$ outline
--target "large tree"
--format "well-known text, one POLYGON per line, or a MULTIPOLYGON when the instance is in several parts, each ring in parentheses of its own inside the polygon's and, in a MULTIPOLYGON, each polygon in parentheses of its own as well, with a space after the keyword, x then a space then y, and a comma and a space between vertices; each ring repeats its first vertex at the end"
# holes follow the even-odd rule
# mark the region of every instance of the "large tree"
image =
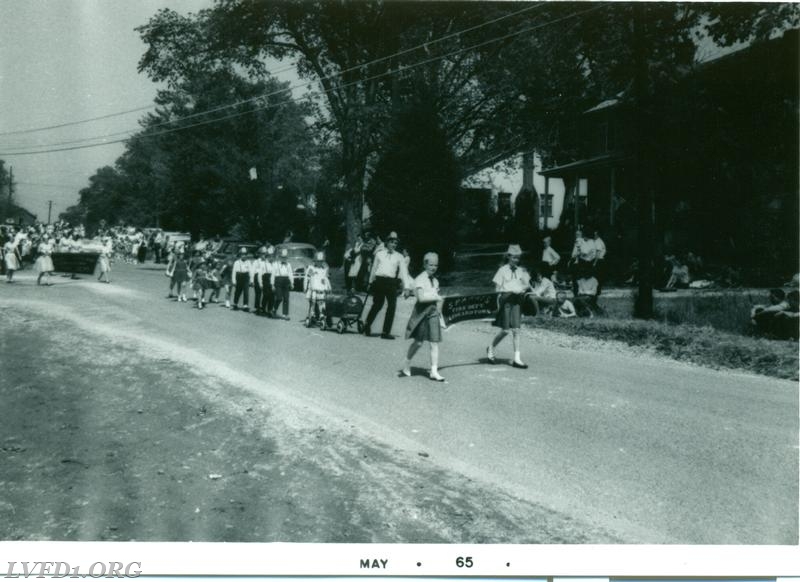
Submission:
POLYGON ((441 126, 441 122, 429 101, 425 100, 397 110, 386 143, 367 192, 369 206, 373 213, 371 221, 380 233, 398 231, 406 248, 411 252, 415 264, 419 265, 423 254, 428 251, 437 251, 446 263, 454 250, 460 180, 460 170, 441 126))
MULTIPOLYGON (((301 78, 318 84, 318 129, 329 129, 339 153, 343 203, 349 239, 358 231, 363 194, 386 137, 386 131, 396 104, 415 101, 418 87, 424 86, 465 176, 534 145, 539 135, 529 113, 554 110, 554 94, 535 90, 521 95, 518 84, 507 82, 512 70, 525 69, 523 76, 546 81, 551 57, 561 45, 558 32, 562 20, 569 21, 581 10, 595 10, 584 5, 450 2, 366 2, 289 0, 282 2, 255 2, 243 0, 218 0, 214 8, 185 19, 167 11, 160 12, 141 31, 149 47, 139 66, 156 80, 171 82, 204 67, 232 61, 254 73, 264 70, 266 57, 293 60, 301 78), (503 52, 524 37, 527 50, 534 49, 529 68, 506 66, 504 58, 526 55, 503 52)), ((571 64, 566 75, 580 79, 580 68, 571 64)))

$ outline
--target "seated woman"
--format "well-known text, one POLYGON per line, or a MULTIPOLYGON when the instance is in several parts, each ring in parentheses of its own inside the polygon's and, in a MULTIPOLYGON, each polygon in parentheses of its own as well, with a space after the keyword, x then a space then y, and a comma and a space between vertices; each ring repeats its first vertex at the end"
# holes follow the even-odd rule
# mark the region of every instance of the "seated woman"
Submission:
POLYGON ((785 296, 788 304, 788 308, 778 312, 774 315, 773 322, 773 329, 775 336, 781 339, 790 339, 797 340, 800 333, 800 291, 794 289, 785 296))
POLYGON ((669 256, 665 259, 671 264, 671 274, 664 288, 665 289, 685 289, 689 287, 690 277, 688 265, 685 264, 680 261, 677 256, 669 256))
POLYGON ((785 294, 782 289, 776 288, 769 291, 769 304, 763 305, 763 304, 754 306, 751 311, 751 323, 760 334, 773 334, 773 330, 774 316, 779 312, 789 310, 789 303, 785 299, 785 294))

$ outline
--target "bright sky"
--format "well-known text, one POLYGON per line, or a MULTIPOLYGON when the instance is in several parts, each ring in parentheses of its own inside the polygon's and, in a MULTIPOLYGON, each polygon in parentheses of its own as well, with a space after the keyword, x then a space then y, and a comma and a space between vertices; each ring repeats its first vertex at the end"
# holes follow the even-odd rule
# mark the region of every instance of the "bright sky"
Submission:
MULTIPOLYGON (((152 104, 157 88, 146 76, 137 73, 137 63, 146 48, 133 28, 144 23, 161 8, 169 7, 182 14, 209 7, 213 0, 0 0, 2 31, 0 35, 0 134, 96 117, 152 104)), ((38 155, 16 156, 4 155, 24 146, 62 142, 136 129, 138 120, 146 111, 55 130, 17 135, 0 135, 0 157, 11 167, 17 184, 16 201, 46 222, 48 213, 48 201, 53 200, 52 219, 78 200, 78 191, 88 184, 88 178, 100 167, 112 164, 123 151, 123 144, 38 155)))

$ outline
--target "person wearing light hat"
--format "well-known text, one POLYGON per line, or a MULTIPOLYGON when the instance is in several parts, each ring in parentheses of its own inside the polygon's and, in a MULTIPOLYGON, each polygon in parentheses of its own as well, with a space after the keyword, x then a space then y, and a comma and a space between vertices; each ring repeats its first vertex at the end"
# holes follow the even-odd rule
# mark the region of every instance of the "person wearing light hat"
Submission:
POLYGON ((320 251, 315 254, 314 263, 306 269, 304 283, 304 291, 309 304, 309 308, 306 322, 310 326, 314 319, 316 310, 320 321, 325 321, 326 315, 326 299, 327 295, 332 289, 329 278, 329 269, 325 261, 325 257, 324 253, 320 251))
POLYGON ((487 349, 487 358, 489 363, 493 364, 497 363, 494 350, 510 331, 512 332, 514 355, 512 362, 512 367, 524 369, 529 367, 522 362, 520 354, 521 307, 525 294, 531 288, 531 279, 527 270, 520 266, 522 251, 519 245, 513 243, 508 249, 506 256, 506 263, 498 269, 493 279, 496 291, 499 295, 499 307, 496 319, 493 325, 500 327, 501 331, 497 334, 487 349))
POLYGON ((234 263, 231 275, 231 281, 235 288, 232 310, 238 310, 240 297, 243 297, 243 311, 249 311, 249 288, 251 281, 250 273, 251 267, 251 262, 248 257, 248 252, 246 248, 242 247, 239 252, 239 257, 234 263))
POLYGON ((251 283, 254 288, 254 311, 256 315, 264 315, 262 309, 263 297, 263 278, 267 268, 267 248, 263 246, 258 249, 258 257, 251 262, 250 273, 251 283))
POLYGON ((289 320, 289 304, 290 292, 293 287, 294 282, 292 265, 288 262, 288 249, 282 248, 280 252, 279 260, 274 263, 271 278, 271 283, 273 291, 275 295, 275 301, 272 312, 274 317, 277 317, 277 309, 282 306, 282 319, 289 320))
POLYGON ((364 333, 367 337, 371 336, 371 326, 386 302, 387 308, 383 324, 382 339, 395 339, 391 333, 396 309, 398 285, 409 292, 413 284, 406 267, 406 263, 402 254, 396 250, 398 241, 397 232, 391 232, 386 241, 384 249, 376 250, 369 280, 373 303, 365 321, 364 333))

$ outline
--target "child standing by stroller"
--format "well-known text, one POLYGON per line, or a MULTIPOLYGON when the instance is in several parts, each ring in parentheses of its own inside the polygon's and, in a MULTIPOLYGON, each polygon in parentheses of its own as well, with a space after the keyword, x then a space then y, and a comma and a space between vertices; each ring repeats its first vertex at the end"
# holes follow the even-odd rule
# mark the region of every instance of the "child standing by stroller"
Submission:
POLYGON ((332 289, 329 278, 329 269, 325 261, 323 252, 317 252, 315 256, 314 264, 308 267, 305 274, 304 288, 306 297, 309 303, 309 309, 306 324, 309 328, 314 323, 315 319, 320 322, 323 327, 326 325, 326 296, 332 289))
POLYGON ((206 288, 211 290, 209 298, 209 303, 217 303, 220 290, 220 267, 218 261, 210 258, 207 263, 206 278, 206 288))

